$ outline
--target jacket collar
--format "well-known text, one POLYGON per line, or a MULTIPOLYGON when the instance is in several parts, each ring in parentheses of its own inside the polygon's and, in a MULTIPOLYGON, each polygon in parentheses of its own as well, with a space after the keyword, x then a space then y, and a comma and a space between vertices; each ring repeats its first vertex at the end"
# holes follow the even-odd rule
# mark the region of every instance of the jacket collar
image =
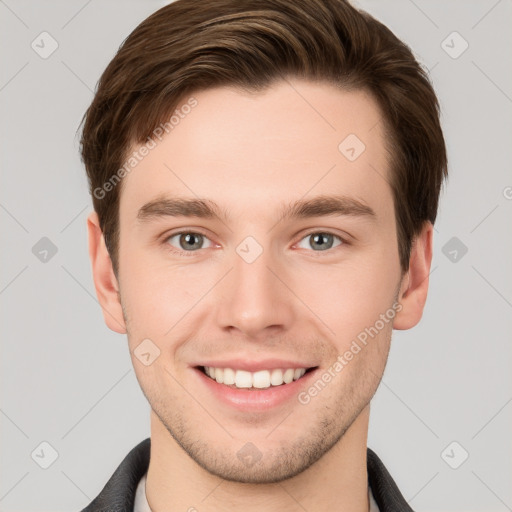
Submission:
MULTIPOLYGON (((141 442, 130 451, 115 471, 100 493, 82 512, 132 512, 133 510, 137 485, 148 469, 150 457, 150 437, 141 442)), ((381 460, 371 449, 367 447, 367 459, 368 481, 375 500, 378 505, 380 512, 414 512, 402 495, 394 481, 381 460)))

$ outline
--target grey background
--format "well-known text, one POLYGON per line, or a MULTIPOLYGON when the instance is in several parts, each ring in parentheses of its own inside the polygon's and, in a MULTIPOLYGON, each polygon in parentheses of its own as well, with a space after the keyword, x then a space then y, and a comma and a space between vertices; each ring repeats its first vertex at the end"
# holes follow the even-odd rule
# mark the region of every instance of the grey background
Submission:
MULTIPOLYGON (((47 2, 0 0, 1 75, 0 79, 1 163, 0 219, 2 242, 0 273, 1 343, 1 442, 0 511, 78 511, 96 496, 128 451, 149 434, 149 407, 135 379, 125 337, 108 331, 96 300, 88 258, 85 219, 92 206, 75 136, 80 119, 92 99, 95 83, 123 40, 141 20, 168 2, 161 1, 67 0, 47 2), (45 30, 58 42, 58 49, 45 60, 30 45, 45 30), (50 239, 58 251, 41 262, 40 245, 42 236, 50 239), (43 443, 48 442, 59 455, 46 470, 39 467, 52 453, 43 443)), ((511 374, 512 334, 512 195, 511 150, 512 104, 511 32, 512 2, 505 0, 454 1, 360 0, 357 4, 388 25, 406 43, 429 70, 443 109, 443 125, 448 146, 450 179, 442 195, 435 237, 429 296, 422 322, 411 331, 395 331, 389 362, 381 385, 373 401, 368 445, 379 454, 412 507, 418 511, 512 511, 512 379, 511 374), (456 58, 465 43, 453 33, 457 31, 470 46, 456 58), (464 449, 470 457, 454 470, 463 459, 464 449)))

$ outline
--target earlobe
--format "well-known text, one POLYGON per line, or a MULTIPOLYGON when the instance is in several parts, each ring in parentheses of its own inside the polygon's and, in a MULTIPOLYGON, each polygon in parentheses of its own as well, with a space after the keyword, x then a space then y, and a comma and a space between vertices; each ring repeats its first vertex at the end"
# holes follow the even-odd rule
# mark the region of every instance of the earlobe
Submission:
POLYGON ((418 324, 422 316, 427 297, 429 278, 432 256, 432 248, 433 226, 431 222, 426 222, 422 230, 415 239, 411 251, 409 269, 403 277, 398 299, 403 308, 396 314, 393 325, 394 329, 402 330, 409 329, 418 324))
POLYGON ((91 262, 93 276, 97 297, 102 309, 105 322, 110 329, 121 334, 126 334, 126 327, 119 295, 119 289, 118 282, 113 270, 111 259, 105 244, 104 239, 99 223, 97 212, 91 212, 87 219, 87 224, 89 248, 89 255, 91 262))

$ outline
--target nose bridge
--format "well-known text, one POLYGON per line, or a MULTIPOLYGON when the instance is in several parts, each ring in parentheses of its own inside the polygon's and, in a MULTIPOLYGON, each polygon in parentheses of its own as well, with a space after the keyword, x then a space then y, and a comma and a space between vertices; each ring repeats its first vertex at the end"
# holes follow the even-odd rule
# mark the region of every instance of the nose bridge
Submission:
POLYGON ((281 267, 269 246, 269 238, 260 237, 261 243, 254 237, 248 236, 236 247, 232 259, 232 269, 222 291, 223 301, 217 316, 223 328, 235 328, 249 336, 255 337, 260 332, 269 328, 286 327, 291 319, 291 306, 287 289, 276 275, 281 267))

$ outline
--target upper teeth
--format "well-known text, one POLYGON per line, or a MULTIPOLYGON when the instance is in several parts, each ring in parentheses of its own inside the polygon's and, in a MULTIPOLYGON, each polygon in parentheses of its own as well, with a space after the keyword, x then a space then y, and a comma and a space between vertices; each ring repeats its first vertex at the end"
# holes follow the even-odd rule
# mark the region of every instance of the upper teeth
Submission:
POLYGON ((306 373, 306 368, 288 369, 283 370, 279 369, 267 370, 263 370, 255 372, 251 372, 242 370, 234 370, 230 368, 226 368, 204 367, 206 374, 219 383, 229 385, 234 385, 238 388, 267 388, 271 386, 278 386, 284 383, 287 384, 302 377, 306 373))

